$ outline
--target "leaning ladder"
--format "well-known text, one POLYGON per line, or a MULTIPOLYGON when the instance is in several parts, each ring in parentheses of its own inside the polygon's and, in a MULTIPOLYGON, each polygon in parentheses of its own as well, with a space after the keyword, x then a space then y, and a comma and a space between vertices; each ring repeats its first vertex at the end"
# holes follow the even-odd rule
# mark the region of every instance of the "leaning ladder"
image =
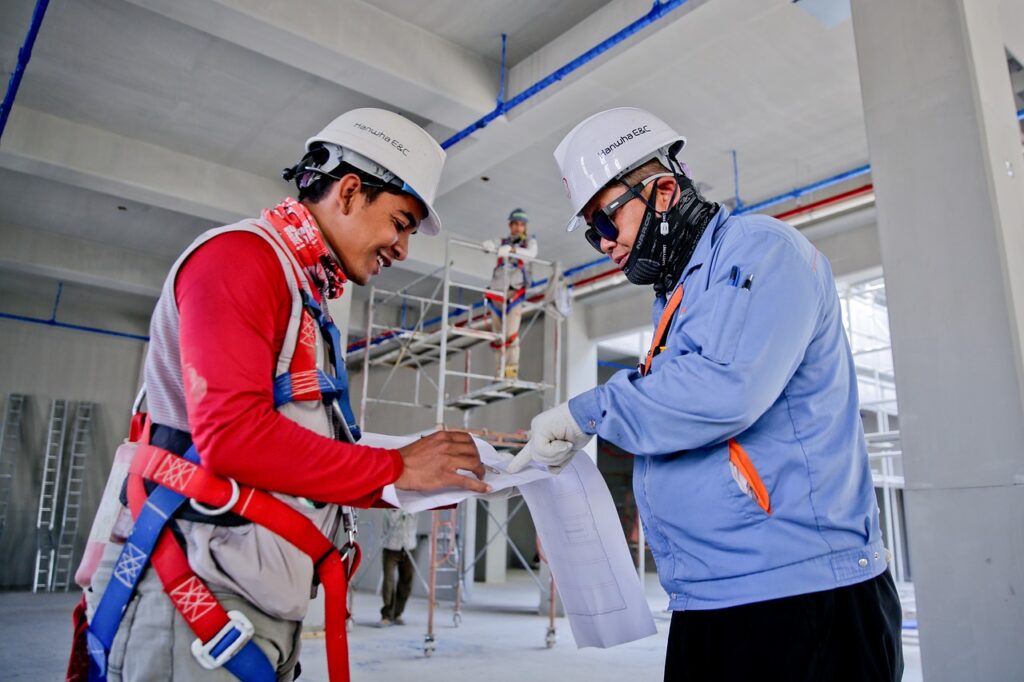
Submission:
POLYGON ((434 618, 438 590, 443 589, 453 590, 454 594, 455 609, 453 615, 453 625, 457 628, 461 621, 461 553, 459 549, 457 532, 458 518, 458 507, 431 511, 432 523, 428 588, 428 621, 427 632, 424 639, 424 655, 429 658, 435 650, 436 640, 434 633, 434 618), (439 584, 439 577, 443 574, 449 576, 450 584, 439 584))
POLYGON ((33 584, 33 592, 52 589, 52 581, 55 556, 55 545, 53 535, 56 517, 68 413, 69 405, 67 400, 55 399, 51 403, 44 457, 37 518, 37 548, 33 584))
POLYGON ((73 422, 71 448, 63 497, 64 501, 51 590, 68 591, 73 571, 73 560, 78 531, 86 461, 91 445, 92 422, 94 410, 94 404, 90 402, 82 402, 77 405, 73 422))
POLYGON ((21 450, 22 432, 22 419, 25 409, 26 395, 11 393, 7 397, 2 426, 0 430, 0 537, 6 526, 9 502, 13 481, 15 463, 21 450))

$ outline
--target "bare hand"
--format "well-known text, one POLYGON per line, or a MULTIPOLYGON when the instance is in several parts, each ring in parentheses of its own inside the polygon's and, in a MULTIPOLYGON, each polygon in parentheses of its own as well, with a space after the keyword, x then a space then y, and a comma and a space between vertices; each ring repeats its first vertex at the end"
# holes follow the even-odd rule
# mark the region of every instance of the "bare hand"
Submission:
POLYGON ((490 492, 490 487, 482 482, 485 471, 475 444, 469 434, 456 431, 438 431, 399 449, 404 465, 403 472, 395 482, 395 487, 401 489, 427 491, 448 487, 459 487, 482 493, 490 492), (473 473, 477 479, 457 473, 461 469, 473 473))

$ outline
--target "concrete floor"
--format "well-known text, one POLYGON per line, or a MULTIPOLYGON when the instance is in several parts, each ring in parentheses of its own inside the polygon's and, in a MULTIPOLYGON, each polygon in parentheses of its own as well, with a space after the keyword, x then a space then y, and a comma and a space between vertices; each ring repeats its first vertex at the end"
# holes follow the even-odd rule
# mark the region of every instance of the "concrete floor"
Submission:
MULTIPOLYGON (((666 600, 654 576, 647 577, 647 595, 655 616, 659 633, 644 640, 606 650, 576 648, 566 618, 555 619, 559 639, 552 649, 545 648, 547 618, 537 615, 538 588, 523 571, 510 571, 508 583, 497 585, 474 584, 473 602, 464 607, 461 625, 454 628, 451 605, 443 603, 435 613, 436 650, 430 659, 422 655, 427 616, 426 600, 412 599, 407 607, 404 626, 378 628, 380 597, 362 591, 354 595, 355 626, 349 637, 354 682, 409 680, 424 682, 481 679, 490 682, 533 680, 584 680, 588 682, 622 682, 624 670, 632 680, 661 680, 669 617, 663 610, 666 600)), ((70 636, 70 612, 78 597, 73 594, 0 593, 0 668, 3 680, 32 682, 60 679, 65 669, 70 636)), ((303 682, 328 682, 323 639, 312 633, 303 640, 303 682)), ((905 631, 904 648, 906 663, 905 682, 921 681, 920 657, 915 631, 905 631)), ((908 603, 908 617, 912 617, 912 593, 904 588, 901 593, 908 603)))

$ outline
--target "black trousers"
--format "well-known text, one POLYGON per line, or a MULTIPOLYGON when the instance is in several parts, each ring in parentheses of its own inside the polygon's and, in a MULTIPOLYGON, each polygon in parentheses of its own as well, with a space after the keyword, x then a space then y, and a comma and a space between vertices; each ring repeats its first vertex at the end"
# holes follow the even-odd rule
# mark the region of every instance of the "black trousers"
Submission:
POLYGON ((412 590, 413 570, 412 560, 405 550, 382 549, 383 579, 382 591, 383 605, 381 612, 382 619, 393 620, 401 616, 412 590), (396 585, 395 576, 397 569, 398 579, 396 585))
POLYGON ((814 593, 716 610, 674 612, 669 633, 664 680, 668 682, 690 681, 775 680, 788 682, 805 681, 900 681, 903 673, 902 639, 902 610, 891 574, 887 571, 875 578, 855 585, 814 593))

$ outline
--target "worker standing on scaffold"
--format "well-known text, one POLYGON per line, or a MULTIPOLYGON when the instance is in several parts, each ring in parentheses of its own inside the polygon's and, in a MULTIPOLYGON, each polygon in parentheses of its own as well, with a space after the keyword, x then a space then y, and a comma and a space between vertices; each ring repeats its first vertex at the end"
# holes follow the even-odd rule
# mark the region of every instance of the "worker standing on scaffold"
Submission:
POLYGON ((432 206, 446 154, 423 129, 397 114, 377 109, 359 109, 343 114, 307 142, 304 157, 282 174, 297 183, 298 201, 289 197, 257 218, 204 232, 182 255, 171 270, 155 309, 145 373, 150 418, 127 480, 127 499, 136 523, 126 543, 110 544, 88 587, 90 679, 133 680, 291 680, 297 674, 301 624, 317 584, 326 589, 327 658, 331 680, 348 681, 345 591, 356 546, 333 547, 343 504, 361 507, 376 504, 385 485, 414 490, 431 490, 454 485, 486 493, 486 484, 455 472, 466 469, 482 479, 484 471, 468 434, 439 431, 396 451, 356 445, 360 432, 350 407, 341 336, 326 307, 349 280, 360 286, 408 255, 414 232, 437 235, 441 226, 432 206))
POLYGON ((687 140, 649 111, 627 106, 598 113, 575 126, 554 151, 573 210, 568 230, 580 229, 591 246, 610 258, 632 284, 653 286, 655 330, 649 352, 636 370, 620 370, 609 381, 533 418, 530 440, 508 469, 516 472, 533 459, 558 471, 596 434, 634 455, 633 487, 644 530, 672 611, 664 680, 900 680, 903 671, 900 602, 888 567, 858 404, 857 379, 830 264, 811 242, 789 225, 764 215, 737 215, 702 196, 679 156, 687 140))
POLYGON ((537 239, 527 233, 529 219, 527 213, 520 207, 510 213, 508 219, 509 234, 497 244, 491 239, 482 243, 486 250, 497 253, 497 260, 489 287, 491 291, 485 294, 490 312, 492 331, 502 336, 490 343, 496 351, 496 376, 508 379, 518 379, 520 344, 519 333, 522 314, 522 306, 531 281, 529 260, 537 256, 538 248, 537 239), (502 346, 505 350, 504 372, 502 370, 502 346))

